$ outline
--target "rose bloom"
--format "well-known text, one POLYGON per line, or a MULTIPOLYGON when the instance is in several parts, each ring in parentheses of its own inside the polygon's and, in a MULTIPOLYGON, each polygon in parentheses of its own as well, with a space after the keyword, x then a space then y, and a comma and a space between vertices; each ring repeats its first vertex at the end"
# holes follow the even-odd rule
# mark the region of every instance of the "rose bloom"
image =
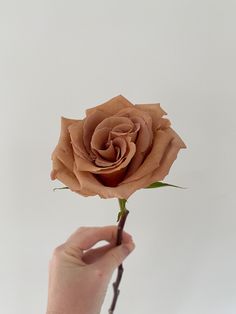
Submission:
POLYGON ((61 116, 61 134, 57 145, 52 154, 52 163, 51 180, 57 179, 63 183, 71 190, 84 196, 91 196, 98 195, 102 198, 115 198, 128 199, 132 193, 139 189, 144 188, 157 181, 163 180, 168 173, 180 149, 187 147, 180 137, 170 126, 170 121, 162 116, 168 114, 157 104, 138 104, 134 105, 121 95, 111 99, 105 103, 86 110, 86 117, 82 120, 67 119, 61 116))

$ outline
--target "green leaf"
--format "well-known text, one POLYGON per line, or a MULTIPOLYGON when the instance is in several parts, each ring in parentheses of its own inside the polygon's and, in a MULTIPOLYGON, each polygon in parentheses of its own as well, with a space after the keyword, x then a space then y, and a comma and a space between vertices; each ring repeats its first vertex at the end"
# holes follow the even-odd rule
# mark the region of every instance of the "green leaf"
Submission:
POLYGON ((69 189, 69 187, 68 187, 64 186, 66 187, 54 188, 53 187, 53 191, 67 189, 69 189))
POLYGON ((150 188, 158 188, 167 186, 179 188, 184 189, 186 188, 182 187, 166 183, 157 181, 158 182, 155 182, 150 185, 144 188, 147 188, 145 189, 150 188))

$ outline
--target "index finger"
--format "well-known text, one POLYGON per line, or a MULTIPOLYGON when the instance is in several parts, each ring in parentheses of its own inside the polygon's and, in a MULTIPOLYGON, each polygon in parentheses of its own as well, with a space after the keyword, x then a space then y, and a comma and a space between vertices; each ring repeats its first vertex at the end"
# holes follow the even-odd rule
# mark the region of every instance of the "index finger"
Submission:
MULTIPOLYGON (((67 239, 66 243, 71 247, 76 248, 74 249, 86 250, 90 248, 100 241, 104 240, 112 244, 116 242, 117 230, 117 226, 107 226, 103 227, 82 227, 78 229, 67 239)), ((127 232, 123 231, 122 242, 126 243, 130 241, 132 237, 127 232)))

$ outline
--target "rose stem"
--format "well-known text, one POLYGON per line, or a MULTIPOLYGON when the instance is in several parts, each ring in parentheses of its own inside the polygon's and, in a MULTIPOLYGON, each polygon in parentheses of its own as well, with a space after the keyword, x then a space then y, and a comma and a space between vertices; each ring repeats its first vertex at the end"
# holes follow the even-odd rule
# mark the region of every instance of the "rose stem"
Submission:
MULTIPOLYGON (((126 208, 125 206, 126 200, 122 199, 119 199, 120 209, 119 215, 118 216, 119 222, 117 228, 116 246, 119 246, 122 242, 122 237, 123 231, 127 216, 128 216, 129 212, 126 208)), ((113 291, 114 293, 112 302, 109 310, 109 314, 113 314, 115 309, 116 303, 120 292, 119 287, 122 277, 124 271, 123 264, 121 263, 118 268, 117 271, 117 275, 116 280, 113 284, 113 291)))

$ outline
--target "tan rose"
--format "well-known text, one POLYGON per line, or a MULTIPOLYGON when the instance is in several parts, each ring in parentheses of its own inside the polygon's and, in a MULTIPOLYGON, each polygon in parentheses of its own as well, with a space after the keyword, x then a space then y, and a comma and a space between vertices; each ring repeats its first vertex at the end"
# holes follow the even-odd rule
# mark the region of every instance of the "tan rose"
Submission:
POLYGON ((61 117, 61 132, 58 144, 52 154, 53 168, 51 175, 52 180, 58 179, 73 191, 85 196, 98 195, 102 198, 118 198, 127 199, 138 189, 146 187, 156 181, 163 180, 168 173, 181 148, 187 147, 174 130, 170 126, 170 121, 162 117, 167 114, 158 104, 134 105, 120 95, 101 105, 86 110, 86 117, 82 120, 74 120, 61 117))

